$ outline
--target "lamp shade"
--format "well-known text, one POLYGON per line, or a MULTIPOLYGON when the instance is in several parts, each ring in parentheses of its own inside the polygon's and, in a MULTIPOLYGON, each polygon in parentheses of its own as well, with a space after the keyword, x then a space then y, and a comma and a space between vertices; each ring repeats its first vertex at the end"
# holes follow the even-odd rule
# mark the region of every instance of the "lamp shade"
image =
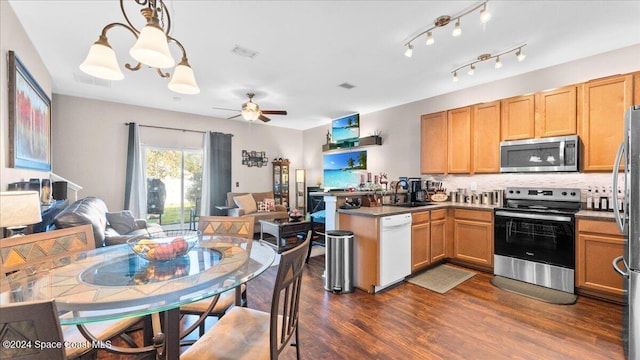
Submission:
POLYGON ((305 183, 305 169, 296 169, 296 182, 299 183, 305 183))
POLYGON ((161 28, 152 24, 147 24, 141 31, 136 42, 129 52, 132 57, 141 63, 154 68, 169 68, 174 66, 175 62, 169 50, 167 36, 161 28))
POLYGON ((109 80, 122 80, 124 76, 117 62, 115 53, 109 45, 104 43, 96 42, 91 46, 88 54, 85 60, 80 64, 79 68, 87 74, 99 78, 109 80))
POLYGON ((0 227, 4 228, 9 227, 30 225, 41 221, 40 197, 38 191, 9 191, 7 192, 0 192, 0 227))
POLYGON ((175 92, 185 94, 198 94, 200 91, 195 79, 193 70, 192 69, 187 62, 183 61, 178 64, 174 70, 173 76, 171 80, 168 85, 169 89, 175 92))

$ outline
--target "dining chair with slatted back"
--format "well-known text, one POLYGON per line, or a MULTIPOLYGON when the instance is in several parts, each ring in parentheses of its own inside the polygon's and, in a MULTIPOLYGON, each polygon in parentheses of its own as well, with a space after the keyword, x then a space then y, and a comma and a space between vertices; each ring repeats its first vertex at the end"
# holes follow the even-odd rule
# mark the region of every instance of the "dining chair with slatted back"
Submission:
POLYGON ((277 359, 283 350, 290 344, 296 346, 296 358, 300 359, 300 347, 298 332, 300 295, 304 266, 312 232, 309 231, 305 241, 299 245, 282 253, 275 280, 270 313, 243 307, 234 307, 181 355, 181 360, 218 359, 277 359), (294 342, 290 341, 295 337, 294 342))
POLYGON ((0 348, 0 359, 48 360, 53 359, 67 359, 65 351, 63 333, 59 322, 57 309, 54 300, 38 301, 16 304, 3 305, 0 320, 0 340, 3 345, 0 348), (46 344, 51 346, 40 346, 36 344, 46 344))
MULTIPOLYGON (((246 251, 250 251, 254 232, 254 217, 250 216, 246 217, 210 216, 199 216, 198 229, 202 234, 203 242, 213 236, 228 236, 239 237, 248 239, 246 251)), ((208 312, 208 316, 213 316, 219 318, 223 316, 230 307, 234 305, 243 306, 247 305, 246 285, 242 285, 233 292, 228 291, 220 295, 214 307, 208 312)), ((182 314, 202 316, 209 309, 212 299, 205 299, 200 301, 183 305, 180 309, 182 314)), ((202 321, 199 327, 199 335, 202 336, 205 330, 205 321, 202 321)))
MULTIPOLYGON (((26 236, 7 238, 0 240, 0 266, 2 270, 3 283, 9 286, 19 286, 40 272, 45 271, 67 264, 74 253, 95 249, 94 236, 92 226, 88 224, 74 227, 26 235, 26 236)), ((108 340, 116 336, 123 336, 125 341, 132 347, 136 344, 124 333, 143 318, 133 317, 128 319, 97 322, 85 325, 88 330, 100 340, 108 340)), ((86 355, 94 350, 91 345, 80 332, 76 326, 62 326, 63 336, 66 342, 79 344, 84 343, 90 346, 75 346, 66 348, 66 357, 71 359, 86 355)), ((1 310, 3 318, 6 311, 4 305, 1 310)))

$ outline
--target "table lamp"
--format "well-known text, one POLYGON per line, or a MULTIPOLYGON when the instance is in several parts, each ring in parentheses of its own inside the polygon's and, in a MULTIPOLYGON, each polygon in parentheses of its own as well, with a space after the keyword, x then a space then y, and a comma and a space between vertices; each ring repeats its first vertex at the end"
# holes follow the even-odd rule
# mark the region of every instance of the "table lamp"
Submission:
POLYGON ((38 191, 10 191, 6 192, 0 192, 0 228, 6 228, 8 232, 7 237, 20 236, 24 235, 24 230, 28 225, 37 223, 41 221, 40 197, 38 191))

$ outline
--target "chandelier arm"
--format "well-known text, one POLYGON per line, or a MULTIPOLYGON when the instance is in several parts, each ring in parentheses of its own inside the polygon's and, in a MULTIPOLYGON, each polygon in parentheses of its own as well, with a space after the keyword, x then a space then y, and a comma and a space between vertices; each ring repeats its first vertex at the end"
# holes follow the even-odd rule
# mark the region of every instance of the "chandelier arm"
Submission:
MULTIPOLYGON (((140 31, 133 24, 128 17, 124 7, 124 0, 120 0, 120 5, 121 11, 127 23, 129 28, 133 30, 136 34, 136 38, 140 31)), ((133 0, 139 5, 144 6, 147 4, 147 0, 133 0)))
POLYGON ((156 68, 158 75, 163 78, 167 78, 171 76, 170 75, 167 71, 167 73, 161 72, 163 71, 159 68, 156 68))
POLYGON ((142 63, 138 62, 136 66, 132 66, 128 63, 125 64, 125 68, 126 68, 131 71, 136 71, 141 69, 142 65, 142 63))
POLYGON ((114 22, 107 25, 102 30, 100 38, 106 38, 107 32, 113 28, 117 26, 119 26, 123 27, 128 30, 137 38, 139 33, 136 29, 129 26, 125 24, 121 23, 114 22))
POLYGON ((180 49, 182 53, 182 57, 181 61, 182 61, 186 62, 188 59, 186 53, 186 51, 184 47, 181 43, 181 42, 174 38, 168 35, 167 36, 168 40, 176 43, 180 49))

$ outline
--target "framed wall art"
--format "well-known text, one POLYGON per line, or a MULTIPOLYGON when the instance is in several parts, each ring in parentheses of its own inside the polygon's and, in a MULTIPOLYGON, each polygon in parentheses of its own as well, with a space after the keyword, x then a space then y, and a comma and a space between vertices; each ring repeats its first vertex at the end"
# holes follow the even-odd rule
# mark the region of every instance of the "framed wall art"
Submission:
POLYGON ((49 98, 13 51, 8 51, 8 68, 9 92, 8 96, 9 114, 9 167, 23 168, 46 171, 51 171, 51 102, 49 98))
POLYGON ((254 151, 242 150, 242 164, 251 167, 262 167, 268 165, 268 159, 264 151, 254 151))

